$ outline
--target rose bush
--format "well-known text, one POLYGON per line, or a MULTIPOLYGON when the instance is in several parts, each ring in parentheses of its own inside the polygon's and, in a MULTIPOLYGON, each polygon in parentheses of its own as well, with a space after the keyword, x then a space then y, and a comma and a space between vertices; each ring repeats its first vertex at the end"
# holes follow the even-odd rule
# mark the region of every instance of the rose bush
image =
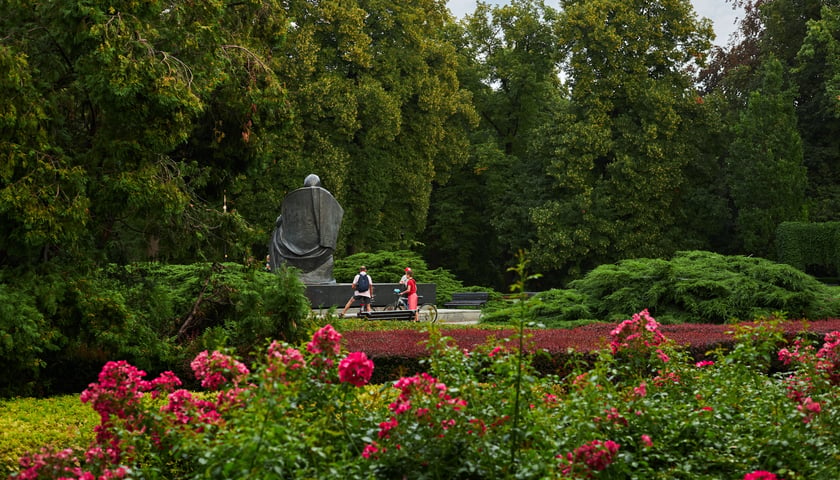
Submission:
POLYGON ((590 362, 579 361, 570 354, 569 376, 537 375, 532 363, 541 353, 529 336, 497 338, 466 349, 434 330, 429 333, 424 371, 381 385, 369 385, 375 366, 363 351, 345 353, 341 335, 328 325, 314 333, 311 341, 301 347, 273 341, 250 366, 223 352, 202 352, 192 364, 197 377, 211 392, 190 392, 179 388, 181 380, 169 373, 145 381, 145 373, 124 362, 110 362, 81 397, 101 415, 96 440, 85 453, 62 449, 37 453, 21 459, 21 470, 10 478, 26 479, 65 478, 210 479, 275 478, 604 479, 758 479, 797 480, 840 477, 840 420, 837 393, 840 332, 829 333, 819 345, 800 338, 788 344, 775 318, 735 327, 736 348, 708 352, 708 360, 694 361, 683 346, 669 339, 649 313, 642 311, 613 328, 611 338, 590 362), (772 351, 786 370, 783 374, 769 373, 765 359, 772 351))

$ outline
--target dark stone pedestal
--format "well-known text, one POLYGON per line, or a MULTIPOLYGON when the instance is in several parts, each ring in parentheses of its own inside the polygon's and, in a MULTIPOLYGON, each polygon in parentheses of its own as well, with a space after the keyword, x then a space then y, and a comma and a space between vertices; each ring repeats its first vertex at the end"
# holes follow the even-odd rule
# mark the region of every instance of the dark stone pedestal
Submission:
MULTIPOLYGON (((333 306, 340 310, 353 295, 352 283, 337 283, 336 284, 306 285, 305 294, 314 309, 328 309, 333 306)), ((394 303, 397 297, 393 290, 401 287, 396 283, 375 283, 373 289, 374 298, 371 304, 375 307, 380 307, 394 303)), ((418 284, 418 295, 422 296, 420 303, 436 304, 436 284, 418 284)))

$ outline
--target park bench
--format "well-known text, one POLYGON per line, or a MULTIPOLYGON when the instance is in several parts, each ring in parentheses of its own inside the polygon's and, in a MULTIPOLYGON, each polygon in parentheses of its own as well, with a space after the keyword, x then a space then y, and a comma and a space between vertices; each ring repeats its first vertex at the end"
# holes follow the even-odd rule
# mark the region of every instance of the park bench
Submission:
POLYGON ((361 312, 358 314, 360 318, 364 318, 370 320, 413 320, 415 316, 415 310, 391 310, 387 311, 383 311, 361 312))
POLYGON ((462 292, 460 293, 453 293, 451 301, 447 302, 443 305, 445 308, 467 306, 476 306, 480 307, 487 303, 489 299, 489 293, 485 292, 462 292))

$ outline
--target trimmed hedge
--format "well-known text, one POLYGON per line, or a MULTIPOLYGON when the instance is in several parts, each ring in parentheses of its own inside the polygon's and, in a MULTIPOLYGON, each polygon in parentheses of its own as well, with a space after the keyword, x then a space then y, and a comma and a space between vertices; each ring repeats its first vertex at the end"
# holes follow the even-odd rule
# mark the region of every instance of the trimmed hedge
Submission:
MULTIPOLYGON (((89 445, 94 439, 95 433, 94 428, 100 423, 100 416, 88 405, 82 404, 78 395, 63 395, 45 399, 19 398, 11 400, 0 400, 0 474, 0 478, 6 478, 10 475, 19 471, 18 460, 26 454, 37 452, 44 447, 55 449, 72 448, 78 451, 86 451, 89 445)), ((95 376, 89 380, 95 382, 95 376)))
POLYGON ((804 272, 808 271, 819 270, 827 276, 838 276, 840 272, 840 222, 809 223, 805 222, 783 222, 776 229, 776 240, 778 261, 792 266, 804 272))

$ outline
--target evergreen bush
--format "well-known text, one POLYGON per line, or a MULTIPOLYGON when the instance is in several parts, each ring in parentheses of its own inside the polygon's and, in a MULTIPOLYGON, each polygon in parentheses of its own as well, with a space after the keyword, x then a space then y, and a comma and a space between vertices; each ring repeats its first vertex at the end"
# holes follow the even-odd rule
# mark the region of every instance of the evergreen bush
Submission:
POLYGON ((783 222, 777 228, 775 237, 778 258, 779 262, 785 263, 793 266, 800 270, 811 273, 815 272, 827 276, 837 276, 840 271, 840 222, 823 222, 819 223, 799 222, 783 222))
POLYGON ((338 282, 350 283, 358 271, 359 266, 365 265, 375 283, 398 283, 404 272, 405 267, 410 267, 418 284, 429 283, 436 285, 436 302, 439 306, 451 299, 452 293, 463 290, 463 284, 451 273, 443 268, 431 269, 419 254, 406 250, 392 252, 388 251, 379 251, 375 253, 359 253, 340 259, 335 259, 334 276, 338 282))
POLYGON ((595 306, 593 313, 599 318, 616 321, 626 309, 637 309, 637 304, 647 309, 664 323, 723 323, 771 315, 775 312, 785 312, 789 317, 815 319, 840 313, 840 305, 830 305, 840 294, 840 290, 823 284, 812 277, 788 265, 775 263, 765 259, 741 256, 728 256, 702 251, 679 252, 669 261, 654 259, 629 260, 596 268, 582 279, 571 282, 569 286, 593 299, 595 306))
POLYGON ((6 271, 0 284, 0 360, 10 367, 0 371, 0 395, 41 395, 81 391, 109 359, 124 359, 149 372, 171 370, 181 373, 189 370, 189 361, 200 351, 206 349, 231 348, 239 355, 247 356, 269 338, 296 341, 308 333, 307 325, 310 309, 302 284, 294 273, 284 269, 271 274, 254 267, 231 263, 217 264, 167 265, 152 262, 124 265, 110 265, 89 271, 64 269, 42 276, 20 276, 10 280, 11 272, 6 271))
POLYGON ((44 366, 44 355, 47 351, 57 349, 58 333, 46 320, 37 307, 34 295, 20 291, 9 285, 0 284, 0 363, 5 367, 0 370, 0 396, 7 396, 14 393, 31 395, 37 391, 36 382, 42 381, 41 372, 44 366))
MULTIPOLYGON (((554 328, 566 328, 587 320, 616 321, 622 318, 627 310, 648 310, 665 324, 684 323, 704 323, 719 324, 770 316, 779 311, 792 318, 824 319, 840 315, 840 288, 827 285, 789 265, 776 263, 765 259, 741 256, 727 256, 705 251, 678 252, 672 259, 633 259, 597 267, 580 279, 570 282, 567 289, 555 289, 540 293, 528 301, 541 303, 536 309, 540 324, 554 328)), ((482 313, 482 321, 503 323, 516 314, 509 303, 493 303, 482 313)))
MULTIPOLYGON (((533 313, 540 324, 557 328, 568 328, 591 322, 597 321, 592 312, 591 299, 583 293, 573 290, 552 289, 538 294, 536 298, 529 301, 534 304, 533 313)), ((489 302, 482 310, 481 323, 500 324, 506 323, 519 312, 518 306, 506 299, 497 299, 489 302)))

